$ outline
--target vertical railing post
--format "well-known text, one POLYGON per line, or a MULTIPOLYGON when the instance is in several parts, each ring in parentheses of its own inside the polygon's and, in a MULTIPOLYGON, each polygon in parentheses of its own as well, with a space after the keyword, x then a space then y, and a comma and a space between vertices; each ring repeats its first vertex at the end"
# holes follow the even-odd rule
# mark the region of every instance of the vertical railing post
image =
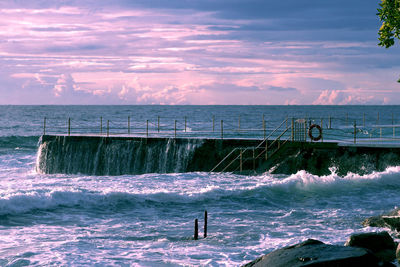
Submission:
POLYGON ((292 118, 291 121, 291 140, 293 143, 294 139, 294 118, 292 118))
POLYGON ((363 113, 363 127, 365 127, 365 113, 363 113))
POLYGON ((148 138, 149 134, 149 120, 146 120, 146 138, 148 138))
POLYGON ((356 144, 356 135, 357 131, 356 126, 356 121, 354 121, 354 144, 356 144))
POLYGON ((304 129, 304 142, 307 142, 307 122, 305 119, 303 127, 304 129))
POLYGON ((221 120, 221 139, 223 139, 223 120, 221 120))
POLYGON ((324 138, 323 135, 323 118, 321 118, 321 141, 322 143, 324 138))
POLYGON ((265 160, 268 160, 268 140, 264 141, 266 142, 265 147, 265 160))
POLYGON ((331 116, 329 116, 329 129, 331 129, 331 116))
POLYGON ((102 123, 103 125, 102 121, 102 117, 100 117, 100 135, 102 135, 102 128, 103 126, 102 123))
POLYGON ((157 128, 159 134, 160 131, 160 116, 157 116, 157 128))
POLYGON ((393 139, 395 137, 395 133, 394 120, 394 115, 392 111, 392 119, 393 133, 393 139))
POLYGON ((176 128, 177 122, 178 121, 174 120, 174 138, 176 138, 176 130, 177 132, 176 128))
POLYGON ((187 118, 185 115, 184 120, 185 120, 184 123, 184 132, 188 131, 186 130, 187 128, 187 118))
POLYGON ((286 117, 286 130, 288 127, 288 114, 286 117))
POLYGON ((128 116, 128 135, 130 135, 130 127, 131 129, 130 124, 130 116, 128 116))
POLYGON ((69 117, 68 119, 68 136, 70 136, 71 130, 71 121, 69 117))
POLYGON ((43 128, 43 135, 46 135, 46 117, 44 117, 43 128))
POLYGON ((265 141, 266 137, 266 124, 264 118, 264 114, 262 119, 263 131, 263 138, 265 141))
POLYGON ((109 137, 109 120, 107 120, 107 137, 109 137))

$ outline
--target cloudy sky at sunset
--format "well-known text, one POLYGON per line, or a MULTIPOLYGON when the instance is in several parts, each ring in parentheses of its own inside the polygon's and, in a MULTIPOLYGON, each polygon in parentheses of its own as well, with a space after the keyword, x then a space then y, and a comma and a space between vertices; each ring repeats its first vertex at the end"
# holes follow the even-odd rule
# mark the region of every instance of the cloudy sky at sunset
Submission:
POLYGON ((379 0, 282 0, 278 1, 264 0, 74 0, 0 0, 0 104, 359 104, 400 104, 400 84, 396 82, 400 74, 400 44, 388 49, 377 47, 377 32, 381 24, 376 16, 379 0))

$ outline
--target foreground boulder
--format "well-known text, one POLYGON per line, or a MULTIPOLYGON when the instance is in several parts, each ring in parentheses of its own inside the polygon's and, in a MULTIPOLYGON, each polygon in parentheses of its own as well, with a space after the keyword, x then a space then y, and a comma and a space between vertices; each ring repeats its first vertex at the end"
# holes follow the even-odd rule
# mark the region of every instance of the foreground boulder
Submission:
POLYGON ((359 247, 328 245, 318 240, 308 239, 308 240, 298 244, 279 249, 261 257, 243 266, 248 267, 252 266, 257 267, 262 267, 266 266, 271 267, 285 267, 289 266, 293 267, 302 266, 322 266, 326 267, 341 266, 392 266, 391 264, 385 265, 374 255, 369 250, 359 247))
POLYGON ((381 260, 388 262, 393 261, 396 257, 396 245, 389 233, 385 231, 386 232, 372 233, 365 233, 355 234, 351 235, 345 244, 345 246, 357 247, 364 248, 369 250, 377 257, 381 260))

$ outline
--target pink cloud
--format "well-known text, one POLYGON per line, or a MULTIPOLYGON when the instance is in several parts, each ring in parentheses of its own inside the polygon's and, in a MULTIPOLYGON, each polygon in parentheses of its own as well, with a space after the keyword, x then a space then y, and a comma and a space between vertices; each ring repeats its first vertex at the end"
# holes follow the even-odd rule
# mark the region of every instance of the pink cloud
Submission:
POLYGON ((319 105, 346 105, 351 104, 355 105, 360 104, 380 104, 384 103, 384 101, 377 99, 373 96, 369 95, 363 95, 358 92, 347 91, 337 90, 323 90, 319 96, 312 104, 319 105))

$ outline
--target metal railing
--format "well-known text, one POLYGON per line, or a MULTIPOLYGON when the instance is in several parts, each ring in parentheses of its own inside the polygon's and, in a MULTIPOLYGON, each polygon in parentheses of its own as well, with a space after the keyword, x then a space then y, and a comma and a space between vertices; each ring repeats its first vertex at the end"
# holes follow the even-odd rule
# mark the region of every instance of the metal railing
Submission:
POLYGON ((238 166, 232 171, 238 171, 243 172, 243 166, 247 161, 252 160, 253 162, 253 169, 255 172, 256 166, 255 161, 264 155, 265 155, 265 160, 277 153, 288 141, 293 139, 296 135, 294 131, 296 130, 294 123, 294 119, 292 119, 292 123, 291 128, 288 128, 288 118, 287 118, 265 138, 256 146, 237 148, 235 148, 222 159, 215 167, 210 170, 210 172, 215 172, 222 164, 228 160, 230 156, 236 154, 234 153, 239 152, 231 161, 226 164, 220 172, 224 172, 236 162, 238 161, 238 166), (269 139, 276 133, 281 133, 270 143, 268 143, 269 139), (244 155, 247 151, 252 151, 252 157, 244 157, 244 155), (262 149, 261 153, 256 154, 255 152, 260 149, 262 149), (290 135, 288 134, 291 129, 290 135), (281 142, 282 138, 283 140, 282 144, 281 142), (286 124, 286 127, 283 126, 286 124))
POLYGON ((126 119, 115 120, 105 119, 99 116, 97 121, 89 121, 84 119, 68 118, 63 120, 45 117, 43 123, 43 135, 78 135, 111 136, 157 137, 174 138, 234 138, 257 139, 261 140, 259 147, 264 146, 266 140, 277 139, 282 129, 294 127, 294 131, 287 130, 293 133, 292 140, 299 140, 310 141, 309 134, 309 127, 313 124, 319 125, 322 131, 322 137, 320 142, 334 142, 347 144, 384 143, 400 144, 400 124, 395 124, 393 117, 391 123, 387 120, 382 125, 382 118, 378 116, 373 122, 366 121, 364 113, 361 118, 350 118, 346 116, 342 118, 335 117, 319 118, 305 118, 301 124, 294 118, 287 118, 279 123, 275 122, 269 117, 267 122, 263 115, 261 120, 245 120, 240 116, 235 126, 233 118, 223 118, 217 124, 214 116, 209 120, 197 121, 191 120, 186 116, 179 119, 175 118, 166 118, 159 116, 141 121, 133 120, 131 116, 127 116, 126 119))

